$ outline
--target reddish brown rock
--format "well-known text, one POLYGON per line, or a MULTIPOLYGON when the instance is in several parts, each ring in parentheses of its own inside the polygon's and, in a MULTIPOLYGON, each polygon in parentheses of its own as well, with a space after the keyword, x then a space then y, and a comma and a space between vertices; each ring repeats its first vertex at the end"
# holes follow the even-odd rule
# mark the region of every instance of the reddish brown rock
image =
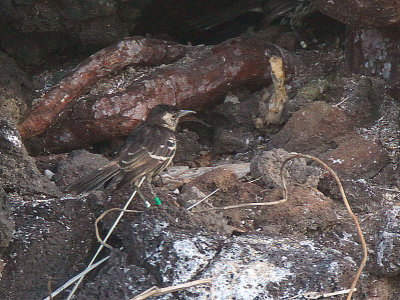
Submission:
POLYGON ((387 164, 389 160, 387 153, 380 144, 379 142, 371 139, 367 139, 352 132, 351 134, 347 135, 340 140, 337 148, 326 153, 323 157, 324 161, 333 168, 341 173, 354 178, 370 178, 377 174, 387 164))
POLYGON ((322 0, 312 0, 313 4, 323 13, 346 24, 356 24, 369 27, 379 27, 392 25, 400 23, 400 0, 365 0, 361 1, 355 0, 334 0, 330 1, 322 0))
MULTIPOLYGON (((221 97, 234 87, 252 83, 263 84, 270 78, 268 58, 274 55, 282 56, 285 66, 285 72, 288 78, 292 78, 300 73, 304 69, 302 63, 293 55, 276 46, 256 38, 235 38, 213 47, 196 47, 182 59, 172 64, 153 69, 149 74, 144 74, 123 92, 98 97, 88 96, 82 101, 77 102, 72 108, 64 112, 57 122, 43 135, 36 142, 51 151, 57 151, 75 148, 112 138, 128 135, 145 117, 148 111, 154 106, 161 103, 177 105, 182 108, 199 109, 210 106, 218 102, 221 97)), ((27 129, 28 121, 20 127, 27 129)))
POLYGON ((290 152, 294 151, 309 154, 319 154, 325 152, 330 149, 336 148, 337 144, 335 139, 349 132, 353 127, 352 120, 342 111, 337 108, 331 106, 325 102, 320 101, 316 101, 294 113, 284 128, 280 132, 273 136, 268 144, 268 148, 282 148, 290 152))
POLYGON ((29 115, 19 127, 19 131, 23 139, 25 139, 43 133, 55 120, 64 109, 73 101, 88 90, 89 87, 102 77, 112 72, 131 64, 138 65, 156 65, 173 61, 183 56, 186 50, 184 46, 176 43, 139 37, 131 37, 124 40, 115 45, 106 48, 89 57, 74 69, 71 74, 63 79, 46 94, 35 103, 29 115))
MULTIPOLYGON (((284 203, 267 207, 263 209, 259 209, 254 217, 255 227, 260 227, 267 231, 284 233, 291 232, 304 233, 309 231, 322 230, 328 228, 337 222, 337 218, 335 212, 335 208, 333 200, 325 196, 316 189, 300 185, 292 186, 289 187, 289 195, 288 200, 284 203)), ((278 189, 269 197, 268 201, 274 201, 282 199, 282 191, 278 189)))
POLYGON ((393 295, 393 289, 391 288, 389 279, 384 277, 385 278, 380 278, 371 282, 368 293, 367 294, 368 299, 375 300, 373 299, 380 300, 385 300, 396 299, 397 297, 393 295))
POLYGON ((204 193, 211 192, 219 187, 222 191, 226 191, 233 187, 238 182, 238 178, 236 174, 231 170, 227 168, 220 167, 197 177, 184 186, 184 191, 194 186, 204 193))

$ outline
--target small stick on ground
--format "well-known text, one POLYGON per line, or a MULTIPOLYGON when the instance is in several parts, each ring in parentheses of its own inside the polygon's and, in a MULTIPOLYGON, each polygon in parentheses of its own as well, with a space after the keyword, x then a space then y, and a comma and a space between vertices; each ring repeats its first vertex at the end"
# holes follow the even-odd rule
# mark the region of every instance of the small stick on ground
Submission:
POLYGON ((53 300, 52 293, 52 276, 49 276, 48 281, 48 287, 49 299, 52 300, 53 300))
POLYGON ((191 210, 194 207, 198 205, 207 199, 214 194, 220 190, 220 188, 218 188, 212 192, 202 199, 192 205, 191 206, 187 208, 187 210, 191 210))
MULTIPOLYGON (((347 290, 343 290, 329 293, 309 292, 303 293, 290 298, 289 299, 303 298, 303 297, 307 299, 313 299, 326 298, 335 296, 342 295, 350 293, 351 289, 345 289, 347 290)), ((358 289, 354 289, 355 292, 358 289)))
POLYGON ((142 300, 146 299, 150 297, 160 296, 166 294, 171 293, 190 288, 196 286, 206 284, 210 285, 211 288, 212 286, 212 279, 214 278, 205 278, 207 279, 203 279, 190 282, 183 284, 181 284, 164 288, 158 288, 157 286, 153 286, 153 287, 138 295, 130 299, 133 300, 142 300))
POLYGON ((285 198, 280 200, 275 201, 258 203, 246 203, 228 206, 222 207, 217 207, 206 209, 194 211, 195 212, 197 213, 204 212, 212 211, 225 210, 240 208, 246 208, 260 206, 268 206, 280 204, 285 202, 288 200, 285 198))
POLYGON ((144 211, 130 210, 118 208, 111 208, 104 212, 96 219, 95 224, 95 231, 97 239, 101 245, 110 249, 113 249, 113 247, 105 242, 100 236, 98 226, 98 222, 103 219, 106 215, 112 211, 120 211, 126 213, 141 213, 144 211))

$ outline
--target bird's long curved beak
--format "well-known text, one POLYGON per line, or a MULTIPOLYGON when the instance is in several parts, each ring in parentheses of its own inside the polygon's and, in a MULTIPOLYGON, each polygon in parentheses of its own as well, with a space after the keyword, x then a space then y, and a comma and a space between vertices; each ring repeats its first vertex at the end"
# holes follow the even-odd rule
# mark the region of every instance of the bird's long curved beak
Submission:
POLYGON ((197 112, 190 110, 179 110, 179 117, 180 117, 190 114, 194 114, 197 112))

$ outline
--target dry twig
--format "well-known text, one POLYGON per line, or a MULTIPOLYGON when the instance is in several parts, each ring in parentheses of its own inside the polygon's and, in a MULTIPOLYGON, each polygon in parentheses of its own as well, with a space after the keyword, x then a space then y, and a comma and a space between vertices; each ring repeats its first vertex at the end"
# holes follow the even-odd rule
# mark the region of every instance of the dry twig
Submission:
POLYGON ((49 276, 48 281, 48 287, 49 299, 52 300, 53 300, 52 293, 52 276, 49 276))
POLYGON ((206 209, 194 211, 195 212, 197 213, 204 212, 212 211, 225 210, 240 208, 246 208, 260 206, 268 206, 280 204, 285 202, 288 200, 285 198, 280 200, 268 202, 254 203, 246 203, 228 206, 221 207, 217 207, 206 209))
MULTIPOLYGON (((351 292, 351 289, 345 289, 347 290, 343 290, 330 293, 309 292, 303 293, 290 298, 289 299, 303 298, 308 299, 315 299, 326 298, 341 295, 347 294, 351 292)), ((358 289, 354 289, 355 292, 358 289)))
POLYGON ((195 203, 186 209, 189 210, 201 203, 217 192, 221 189, 219 188, 218 188, 206 196, 202 199, 195 203))
MULTIPOLYGON (((174 292, 190 288, 196 286, 206 284, 210 285, 210 289, 212 285, 212 279, 214 278, 205 278, 207 279, 203 279, 177 285, 164 288, 158 288, 157 286, 153 286, 153 287, 134 297, 130 300, 142 300, 146 299, 150 297, 160 296, 165 294, 174 292)), ((213 297, 210 298, 213 299, 213 297)))
MULTIPOLYGON (((283 175, 283 168, 281 168, 280 173, 284 191, 282 199, 275 201, 268 202, 254 203, 246 203, 228 206, 221 207, 217 207, 194 211, 197 213, 212 211, 225 210, 240 208, 244 208, 260 206, 270 206, 279 204, 283 203, 287 201, 288 190, 287 189, 286 180, 283 175)), ((217 189, 194 205, 193 204, 190 208, 198 204, 213 194, 220 189, 217 189)), ((262 177, 255 179, 257 180, 261 178, 262 177)))
POLYGON ((130 210, 118 208, 111 208, 104 212, 96 219, 95 224, 95 231, 97 239, 101 245, 110 249, 113 249, 113 247, 105 242, 100 236, 98 226, 98 222, 104 218, 109 212, 114 211, 120 211, 126 213, 141 213, 144 211, 130 210))

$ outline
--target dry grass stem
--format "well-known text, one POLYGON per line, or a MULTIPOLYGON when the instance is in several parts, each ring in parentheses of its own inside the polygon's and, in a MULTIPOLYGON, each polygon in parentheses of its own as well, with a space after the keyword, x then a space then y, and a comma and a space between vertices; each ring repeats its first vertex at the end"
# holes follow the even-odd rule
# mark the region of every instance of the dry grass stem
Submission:
POLYGON ((142 300, 146 299, 150 297, 154 297, 183 290, 196 286, 206 284, 210 285, 211 288, 212 286, 212 282, 213 278, 205 278, 207 279, 203 279, 190 282, 183 284, 181 284, 164 288, 159 288, 155 286, 132 298, 130 299, 133 300, 142 300))
MULTIPOLYGON (((343 290, 335 292, 327 293, 311 292, 303 293, 290 298, 289 299, 303 298, 310 299, 316 299, 325 298, 342 295, 350 293, 351 289, 345 289, 347 290, 343 290)), ((355 292, 358 289, 354 289, 355 292)))
POLYGON ((52 300, 53 300, 52 291, 52 276, 49 276, 48 281, 48 287, 49 299, 52 300))
POLYGON ((112 211, 120 211, 126 213, 141 213, 144 211, 130 210, 118 208, 111 208, 104 212, 96 219, 95 224, 95 231, 97 239, 101 245, 110 249, 113 249, 113 247, 102 240, 102 239, 100 236, 98 226, 98 222, 103 219, 106 215, 112 211))
POLYGON ((247 183, 252 183, 257 181, 261 179, 263 177, 261 176, 257 178, 246 182, 247 183))
POLYGON ((198 213, 212 211, 225 210, 241 208, 246 208, 260 206, 268 206, 275 205, 283 203, 287 201, 286 197, 285 199, 283 199, 275 201, 258 203, 246 203, 228 206, 221 207, 217 207, 206 209, 194 211, 194 212, 198 213))
POLYGON ((338 103, 332 106, 338 108, 339 106, 348 100, 348 96, 344 97, 342 97, 341 101, 338 103))
POLYGON ((198 205, 207 199, 211 196, 213 195, 221 189, 219 188, 218 188, 212 192, 202 199, 195 203, 186 209, 189 210, 198 205))
MULTIPOLYGON (((256 203, 246 203, 228 206, 221 207, 217 207, 206 209, 199 210, 195 211, 194 212, 198 213, 212 211, 225 210, 241 208, 245 208, 261 206, 270 206, 279 204, 283 203, 287 201, 288 190, 287 189, 286 181, 283 174, 283 169, 281 166, 280 174, 283 185, 284 192, 283 195, 283 199, 282 199, 275 201, 256 203)), ((211 194, 215 193, 218 189, 217 189, 211 194)), ((258 180, 262 177, 260 177, 255 180, 258 180)))
POLYGON ((375 185, 373 185, 371 186, 377 189, 383 190, 389 192, 396 193, 400 193, 400 190, 396 189, 392 189, 388 188, 375 185))

